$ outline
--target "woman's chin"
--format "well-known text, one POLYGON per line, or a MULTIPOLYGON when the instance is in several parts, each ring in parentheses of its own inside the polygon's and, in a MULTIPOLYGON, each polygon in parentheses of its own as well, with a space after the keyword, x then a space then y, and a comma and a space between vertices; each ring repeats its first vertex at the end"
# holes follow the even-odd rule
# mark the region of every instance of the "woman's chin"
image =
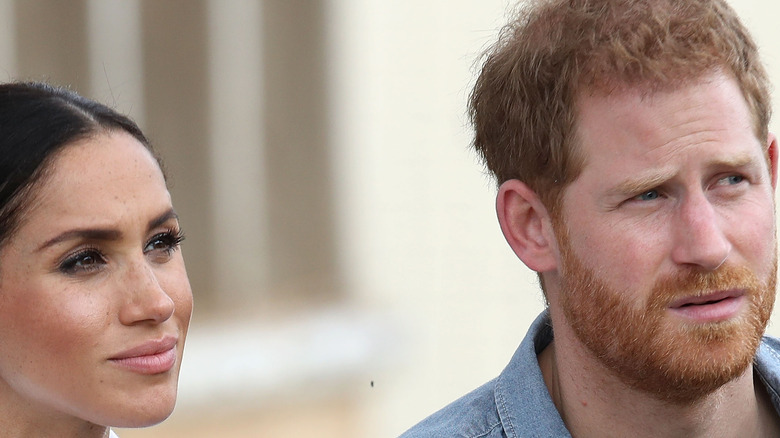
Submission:
POLYGON ((138 406, 126 406, 122 413, 112 418, 107 418, 100 423, 110 425, 111 427, 124 428, 142 428, 157 425, 169 417, 173 411, 175 403, 175 399, 170 403, 159 403, 154 405, 138 406))

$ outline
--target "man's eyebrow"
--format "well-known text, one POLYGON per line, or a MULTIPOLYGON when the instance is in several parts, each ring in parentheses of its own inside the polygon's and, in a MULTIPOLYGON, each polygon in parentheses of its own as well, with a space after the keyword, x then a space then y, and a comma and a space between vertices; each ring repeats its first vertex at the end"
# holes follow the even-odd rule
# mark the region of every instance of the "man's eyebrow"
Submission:
MULTIPOLYGON (((661 171, 657 173, 625 180, 610 190, 611 193, 623 195, 640 193, 644 191, 652 189, 661 185, 666 181, 672 178, 673 173, 661 171)), ((753 166, 756 162, 755 157, 746 153, 727 158, 721 158, 710 160, 706 165, 711 168, 723 168, 730 169, 743 168, 747 166, 753 166)))
MULTIPOLYGON (((43 243, 37 250, 39 252, 49 247, 68 240, 81 239, 97 241, 116 241, 122 239, 123 233, 117 229, 107 228, 76 228, 64 232, 43 243)), ((149 221, 148 226, 149 231, 162 225, 166 222, 172 219, 179 219, 174 210, 171 208, 149 221)))
POLYGON ((713 160, 708 164, 712 167, 725 167, 736 168, 748 166, 753 164, 757 162, 756 157, 748 153, 745 153, 737 155, 733 157, 721 159, 713 160))
POLYGON ((670 179, 674 175, 670 172, 660 172, 649 175, 628 179, 615 186, 610 192, 617 195, 631 195, 643 192, 659 186, 670 179))

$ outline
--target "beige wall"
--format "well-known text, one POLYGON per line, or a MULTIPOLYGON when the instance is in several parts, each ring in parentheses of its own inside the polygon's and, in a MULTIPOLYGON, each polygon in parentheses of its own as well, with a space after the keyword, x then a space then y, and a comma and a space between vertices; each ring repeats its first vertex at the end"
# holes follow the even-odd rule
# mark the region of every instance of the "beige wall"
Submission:
MULTIPOLYGON (((494 188, 470 151, 465 106, 476 57, 505 19, 506 0, 68 0, 0 0, 0 79, 48 79, 114 105, 138 120, 166 159, 175 204, 188 237, 184 250, 196 297, 196 311, 183 368, 180 404, 169 423, 144 431, 123 431, 123 437, 173 435, 184 426, 190 436, 217 436, 214 431, 235 423, 248 436, 302 436, 318 430, 318 436, 393 436, 431 412, 499 373, 542 305, 535 278, 513 255, 500 234, 493 209, 494 188)), ((773 20, 780 15, 780 6, 760 0, 733 0, 759 42, 775 84, 780 84, 780 36, 773 20)), ((776 323, 769 332, 780 334, 776 323)))

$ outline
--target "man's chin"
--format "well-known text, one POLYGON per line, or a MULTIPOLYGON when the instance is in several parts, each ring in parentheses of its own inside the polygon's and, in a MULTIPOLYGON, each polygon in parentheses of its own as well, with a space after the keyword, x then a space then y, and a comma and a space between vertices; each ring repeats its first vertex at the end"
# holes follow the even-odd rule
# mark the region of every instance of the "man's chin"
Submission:
POLYGON ((743 374, 752 362, 769 318, 774 296, 774 282, 760 284, 749 270, 741 269, 726 270, 705 278, 692 277, 686 282, 684 278, 655 289, 645 308, 637 308, 629 298, 631 293, 613 290, 580 265, 569 271, 572 275, 565 282, 561 305, 565 316, 574 333, 598 361, 628 387, 647 393, 658 399, 673 403, 689 403, 709 394, 743 374), (710 290, 727 290, 735 284, 746 285, 743 301, 736 311, 719 309, 712 311, 692 312, 694 317, 670 310, 670 303, 695 293, 681 291, 710 290))
POLYGON ((711 394, 723 386, 744 374, 751 364, 759 345, 765 325, 758 321, 745 317, 738 317, 726 321, 698 323, 671 321, 674 327, 666 327, 666 345, 655 345, 654 354, 647 359, 650 370, 643 379, 637 379, 635 374, 629 383, 636 388, 653 394, 658 398, 669 402, 687 404, 711 394))

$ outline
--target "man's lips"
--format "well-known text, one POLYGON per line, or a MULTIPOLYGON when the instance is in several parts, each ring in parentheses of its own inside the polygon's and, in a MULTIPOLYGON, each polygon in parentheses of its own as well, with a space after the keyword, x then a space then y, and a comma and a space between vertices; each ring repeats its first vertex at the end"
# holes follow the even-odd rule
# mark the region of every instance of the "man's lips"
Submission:
POLYGON ((738 314, 745 298, 745 292, 741 290, 726 290, 699 296, 689 296, 675 301, 670 304, 669 309, 674 313, 689 320, 699 323, 717 322, 724 321, 732 318, 738 314))
POLYGON ((121 367, 140 374, 157 374, 165 372, 171 369, 175 363, 177 355, 176 346, 179 339, 175 336, 166 336, 160 339, 146 341, 131 348, 123 351, 109 358, 109 361, 121 367))
POLYGON ((744 295, 744 291, 740 290, 728 290, 726 291, 721 291, 705 295, 695 296, 690 296, 679 299, 671 303, 669 307, 673 309, 696 305, 704 305, 713 304, 723 300, 740 297, 744 295))

